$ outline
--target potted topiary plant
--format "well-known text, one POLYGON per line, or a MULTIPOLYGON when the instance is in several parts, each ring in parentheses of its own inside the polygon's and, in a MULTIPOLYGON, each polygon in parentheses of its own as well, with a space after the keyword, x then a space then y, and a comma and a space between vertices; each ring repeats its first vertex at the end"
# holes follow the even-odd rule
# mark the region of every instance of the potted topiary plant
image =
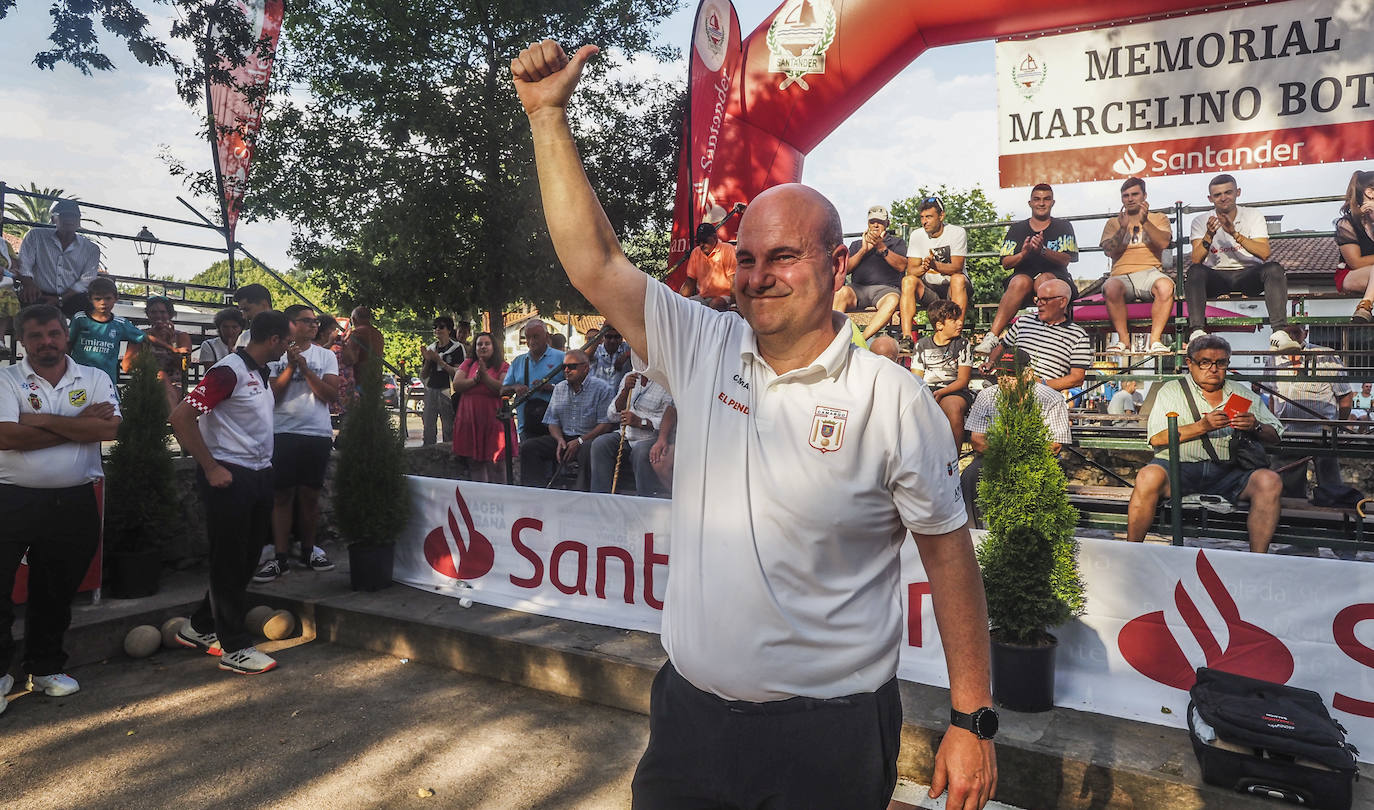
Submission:
POLYGON ((992 642, 993 697, 1000 706, 1017 711, 1046 711, 1053 707, 1054 656, 1058 641, 1049 630, 1084 612, 1085 598, 1077 564, 1078 545, 1074 535, 1078 513, 1068 501, 1065 476, 1051 451, 1049 433, 1036 402, 1034 374, 1027 368, 1000 380, 997 414, 987 433, 987 448, 978 489, 978 505, 985 517, 987 533, 977 552, 986 591, 992 642))
POLYGON ((116 441, 105 464, 104 517, 105 580, 102 588, 113 598, 135 598, 155 594, 159 586, 163 547, 176 536, 179 526, 178 499, 175 488, 175 470, 169 446, 168 404, 164 385, 158 380, 158 363, 152 352, 139 353, 121 399, 121 420, 116 441))
POLYGON ((394 540, 406 523, 410 512, 410 499, 404 471, 404 439, 392 424, 383 399, 380 359, 372 356, 360 368, 361 396, 351 404, 345 415, 338 440, 336 468, 332 489, 336 530, 348 544, 351 582, 354 590, 373 591, 388 587, 392 581, 394 540))

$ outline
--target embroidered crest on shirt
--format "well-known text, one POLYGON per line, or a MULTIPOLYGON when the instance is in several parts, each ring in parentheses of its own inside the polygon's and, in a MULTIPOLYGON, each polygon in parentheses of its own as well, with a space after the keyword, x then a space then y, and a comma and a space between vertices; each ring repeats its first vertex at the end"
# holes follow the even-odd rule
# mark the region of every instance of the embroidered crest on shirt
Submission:
POLYGON ((80 407, 86 404, 87 400, 87 393, 86 389, 77 389, 69 392, 69 402, 74 407, 80 407))
POLYGON ((42 401, 36 393, 31 392, 28 397, 31 407, 36 411, 41 410, 42 406, 42 401))
POLYGON ((823 453, 839 450, 842 444, 848 411, 822 406, 816 408, 810 433, 809 445, 823 453))

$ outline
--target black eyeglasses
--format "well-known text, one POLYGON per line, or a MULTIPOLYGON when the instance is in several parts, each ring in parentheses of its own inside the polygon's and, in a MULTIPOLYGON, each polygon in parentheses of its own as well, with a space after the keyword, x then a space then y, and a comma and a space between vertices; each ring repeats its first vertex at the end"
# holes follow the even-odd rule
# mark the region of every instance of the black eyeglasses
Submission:
POLYGON ((1213 360, 1207 359, 1189 358, 1189 362, 1191 362, 1199 368, 1203 370, 1210 370, 1214 368, 1223 369, 1228 369, 1231 364, 1230 359, 1221 359, 1213 360))
POLYGON ((929 196, 922 199, 922 204, 933 204, 938 212, 943 213, 945 209, 944 208, 942 202, 938 196, 929 196))
POLYGON ((1040 297, 1038 296, 1034 298, 1034 303, 1038 305, 1045 304, 1062 299, 1067 299, 1067 296, 1061 295, 1060 296, 1040 297))

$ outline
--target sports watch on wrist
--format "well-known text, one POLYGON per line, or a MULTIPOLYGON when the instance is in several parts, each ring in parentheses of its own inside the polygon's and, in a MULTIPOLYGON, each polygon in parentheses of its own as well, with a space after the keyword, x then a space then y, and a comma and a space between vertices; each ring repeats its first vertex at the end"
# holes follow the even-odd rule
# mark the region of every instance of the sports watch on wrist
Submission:
POLYGON ((970 731, 981 740, 992 740, 999 729, 999 718, 997 713, 992 707, 981 707, 970 714, 960 712, 952 708, 950 720, 951 725, 970 731))

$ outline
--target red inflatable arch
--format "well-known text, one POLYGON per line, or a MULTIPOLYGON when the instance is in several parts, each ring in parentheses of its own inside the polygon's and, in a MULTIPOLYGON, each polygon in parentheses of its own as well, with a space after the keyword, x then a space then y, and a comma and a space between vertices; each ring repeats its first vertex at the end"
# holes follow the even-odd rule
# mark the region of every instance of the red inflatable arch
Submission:
MULTIPOLYGON (((786 0, 742 41, 730 0, 702 0, 696 21, 690 58, 689 105, 680 161, 670 266, 674 268, 689 248, 697 223, 717 220, 736 203, 745 203, 768 186, 801 180, 805 155, 915 58, 930 47, 1124 21, 1117 5, 1093 0, 1059 0, 1050 4, 1019 0, 786 0)), ((1229 5, 1188 0, 1143 0, 1131 5, 1131 21, 1229 5)), ((682 282, 680 267, 668 281, 675 287, 682 282)), ((733 219, 723 232, 733 234, 733 219)))

